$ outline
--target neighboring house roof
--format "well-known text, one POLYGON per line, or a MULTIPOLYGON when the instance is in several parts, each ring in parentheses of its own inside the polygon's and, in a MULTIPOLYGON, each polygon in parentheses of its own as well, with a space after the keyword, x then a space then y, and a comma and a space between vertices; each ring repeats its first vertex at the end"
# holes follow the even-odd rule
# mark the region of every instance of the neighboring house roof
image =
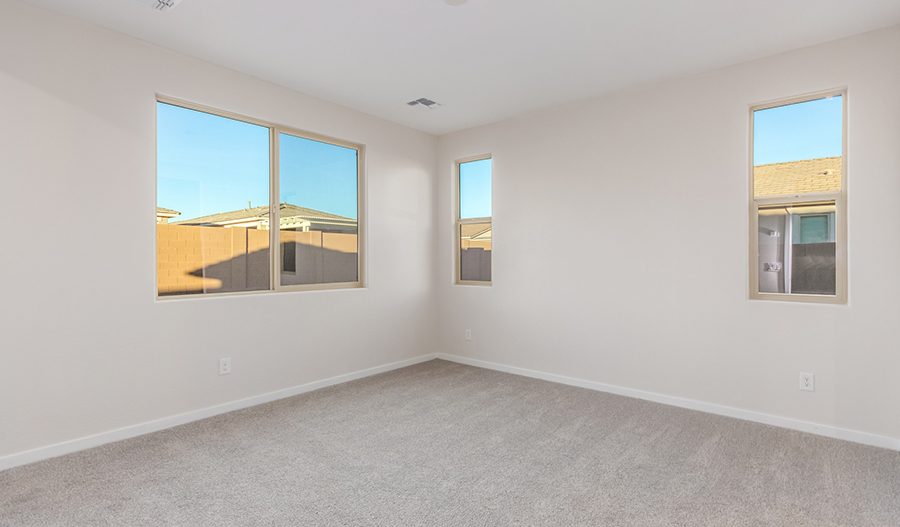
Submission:
POLYGON ((174 217, 181 214, 180 212, 160 207, 156 207, 156 213, 158 217, 174 217))
POLYGON ((480 223, 478 224, 464 224, 460 226, 460 234, 463 239, 468 239, 486 241, 491 241, 491 226, 489 223, 486 227, 484 223, 480 223))
MULTIPOLYGON (((175 224, 186 225, 220 225, 246 222, 251 220, 268 221, 269 211, 269 206, 259 206, 252 208, 226 212, 175 222, 175 224)), ((280 217, 283 224, 285 219, 300 217, 305 219, 350 224, 356 224, 356 219, 349 218, 286 203, 280 203, 280 217)))
MULTIPOLYGON (((294 205, 285 203, 280 203, 280 218, 298 217, 302 217, 306 219, 317 220, 332 220, 342 222, 350 222, 357 223, 354 219, 294 205)), ((269 216, 268 207, 263 207, 267 210, 259 216, 266 219, 269 216)))
POLYGON ((838 156, 754 166, 754 197, 816 192, 841 191, 842 165, 842 158, 838 156))
POLYGON ((251 208, 214 214, 176 222, 174 224, 220 224, 244 221, 251 219, 258 219, 262 213, 268 214, 268 206, 259 206, 251 208))

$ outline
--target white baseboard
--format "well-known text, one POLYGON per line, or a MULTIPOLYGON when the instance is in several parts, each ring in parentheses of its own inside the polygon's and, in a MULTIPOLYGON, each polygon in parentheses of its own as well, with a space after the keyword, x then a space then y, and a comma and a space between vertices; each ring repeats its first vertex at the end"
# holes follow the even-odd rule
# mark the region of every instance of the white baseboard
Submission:
POLYGON ((0 457, 0 471, 27 464, 83 450, 196 421, 221 414, 277 400, 374 375, 409 366, 437 358, 437 354, 428 354, 417 357, 293 387, 177 415, 64 442, 23 452, 0 457))
POLYGON ((580 379, 509 366, 450 354, 438 353, 436 358, 474 366, 574 386, 651 401, 668 405, 770 425, 893 450, 900 451, 900 439, 893 438, 852 430, 818 424, 767 414, 649 392, 580 379))

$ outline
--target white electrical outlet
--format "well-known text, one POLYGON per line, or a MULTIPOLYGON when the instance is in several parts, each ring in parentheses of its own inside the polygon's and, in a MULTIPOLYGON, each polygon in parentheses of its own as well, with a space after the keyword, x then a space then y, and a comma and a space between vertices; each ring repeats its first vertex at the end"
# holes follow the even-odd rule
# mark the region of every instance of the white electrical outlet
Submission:
POLYGON ((220 358, 220 364, 219 371, 220 375, 231 374, 231 362, 230 358, 220 358))
POLYGON ((807 391, 815 391, 815 381, 814 374, 810 373, 804 373, 800 372, 800 390, 807 391))
POLYGON ((467 341, 471 341, 472 339, 471 329, 466 329, 465 332, 465 338, 467 341))

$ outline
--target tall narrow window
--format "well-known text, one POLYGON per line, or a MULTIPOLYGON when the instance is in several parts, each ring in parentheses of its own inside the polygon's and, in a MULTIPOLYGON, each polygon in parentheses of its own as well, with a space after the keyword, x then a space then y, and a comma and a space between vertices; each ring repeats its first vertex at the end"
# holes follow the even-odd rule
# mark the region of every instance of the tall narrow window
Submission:
POLYGON ((481 156, 462 160, 457 163, 458 197, 458 212, 456 226, 458 243, 457 282, 461 284, 477 284, 490 285, 492 277, 492 194, 491 190, 492 178, 492 165, 490 156, 481 156))
POLYGON ((157 232, 157 290, 160 297, 169 296, 283 290, 361 287, 360 230, 363 146, 173 100, 160 98, 157 103, 158 127, 156 228, 157 232))
POLYGON ((751 256, 751 298, 838 303, 846 302, 846 297, 845 136, 846 91, 823 94, 754 107, 751 111, 752 141, 751 256))

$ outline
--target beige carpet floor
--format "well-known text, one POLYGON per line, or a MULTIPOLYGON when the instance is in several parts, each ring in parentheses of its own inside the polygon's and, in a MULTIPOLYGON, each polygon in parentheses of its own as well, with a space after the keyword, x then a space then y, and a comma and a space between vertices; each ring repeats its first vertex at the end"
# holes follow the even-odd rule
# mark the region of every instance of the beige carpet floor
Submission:
POLYGON ((0 473, 0 526, 215 526, 246 525, 503 526, 509 525, 696 526, 900 526, 900 453, 722 417, 437 360, 0 473))

